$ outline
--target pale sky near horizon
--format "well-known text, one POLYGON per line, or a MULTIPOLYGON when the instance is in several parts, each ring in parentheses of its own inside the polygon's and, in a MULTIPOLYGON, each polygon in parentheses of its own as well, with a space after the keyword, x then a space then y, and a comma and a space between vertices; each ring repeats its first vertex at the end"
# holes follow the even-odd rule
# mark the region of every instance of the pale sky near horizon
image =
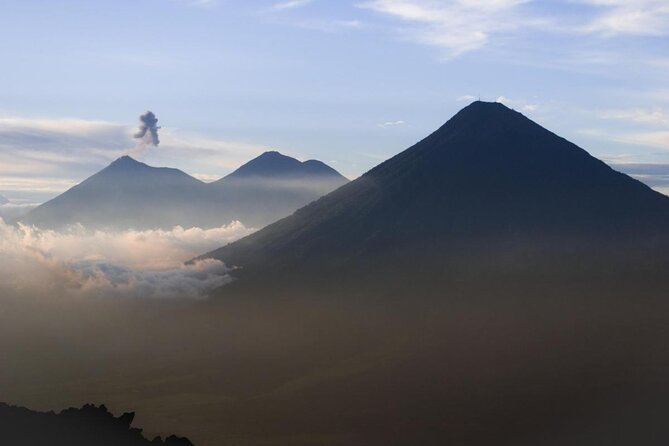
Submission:
POLYGON ((321 159, 351 179, 426 136, 475 98, 503 102, 601 158, 625 169, 662 191, 669 192, 669 0, 109 0, 0 0, 0 193, 17 203, 45 201, 87 177, 127 152, 150 165, 176 167, 205 180, 219 178, 265 150, 277 150, 300 159, 321 159), (160 147, 140 150, 132 139, 139 115, 149 109, 155 112, 162 126, 160 147))

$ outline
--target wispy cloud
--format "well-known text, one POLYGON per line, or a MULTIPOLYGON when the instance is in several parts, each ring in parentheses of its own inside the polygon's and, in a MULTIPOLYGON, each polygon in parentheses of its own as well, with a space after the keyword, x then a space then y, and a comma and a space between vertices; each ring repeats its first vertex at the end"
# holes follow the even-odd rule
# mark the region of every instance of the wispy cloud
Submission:
POLYGON ((394 121, 387 121, 380 124, 379 123, 379 127, 386 128, 400 126, 406 124, 406 122, 402 120, 398 120, 394 121))
POLYGON ((343 30, 355 30, 363 28, 364 24, 358 20, 344 20, 315 18, 300 18, 296 19, 283 19, 275 22, 289 26, 302 29, 322 32, 327 33, 335 32, 343 30))
POLYGON ((291 0, 287 1, 276 3, 272 5, 272 9, 276 11, 286 10, 293 9, 305 6, 311 3, 314 0, 291 0))
POLYGON ((533 101, 529 101, 522 99, 513 99, 503 96, 499 96, 495 101, 506 105, 511 108, 517 109, 524 112, 532 112, 536 111, 540 108, 539 104, 533 101))
POLYGON ((358 3, 358 7, 372 11, 397 21, 393 28, 403 39, 439 48, 444 52, 447 58, 453 58, 468 52, 481 49, 494 43, 503 46, 513 45, 513 38, 519 37, 528 31, 534 32, 534 39, 539 34, 564 35, 574 37, 592 34, 606 37, 621 36, 660 36, 669 35, 669 3, 665 0, 574 0, 573 4, 582 7, 578 14, 569 13, 569 8, 562 8, 558 5, 547 7, 536 0, 369 0, 358 3))
POLYGON ((610 109, 598 112, 598 116, 602 121, 618 120, 617 128, 608 129, 607 131, 589 129, 584 133, 600 139, 607 139, 612 141, 658 148, 669 151, 669 110, 660 107, 650 108, 632 108, 610 109))
POLYGON ((302 29, 329 33, 349 29, 359 29, 364 27, 363 22, 356 18, 340 18, 319 14, 306 16, 303 14, 281 14, 284 12, 296 10, 315 3, 314 0, 292 0, 275 3, 268 8, 259 11, 269 22, 302 29))
POLYGON ((461 102, 472 102, 478 99, 477 98, 477 97, 472 95, 466 94, 467 95, 458 96, 460 97, 456 98, 456 101, 461 102))
POLYGON ((469 51, 481 48, 487 44, 492 35, 507 32, 530 24, 527 17, 521 19, 518 8, 528 0, 448 0, 439 2, 428 0, 372 0, 357 4, 361 8, 371 10, 399 20, 408 25, 399 29, 405 39, 441 48, 448 57, 454 57, 469 51))
POLYGON ((581 129, 578 133, 588 137, 604 141, 609 141, 626 144, 645 146, 669 151, 669 131, 621 131, 605 130, 597 128, 581 129))
POLYGON ((203 8, 209 8, 215 6, 219 3, 219 0, 172 0, 185 5, 188 6, 203 8))
POLYGON ((639 35, 669 35, 669 3, 665 0, 579 0, 598 9, 594 16, 582 29, 586 32, 593 32, 611 36, 624 34, 639 35))
POLYGON ((628 109, 612 109, 601 112, 600 117, 603 119, 609 119, 625 121, 637 123, 669 127, 669 110, 658 108, 654 108, 650 109, 646 108, 632 108, 628 109))

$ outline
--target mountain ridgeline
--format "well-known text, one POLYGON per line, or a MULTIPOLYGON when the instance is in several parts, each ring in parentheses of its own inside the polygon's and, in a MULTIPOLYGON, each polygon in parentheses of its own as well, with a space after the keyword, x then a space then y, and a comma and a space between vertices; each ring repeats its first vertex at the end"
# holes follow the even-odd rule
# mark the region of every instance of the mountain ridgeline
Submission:
POLYGON ((206 255, 237 267, 238 282, 229 288, 285 284, 298 287, 309 283, 339 285, 348 283, 357 290, 363 285, 386 286, 432 286, 439 282, 491 280, 518 275, 597 275, 610 278, 614 271, 647 269, 657 271, 669 231, 669 198, 606 165, 577 146, 538 125, 521 114, 498 103, 474 102, 422 141, 376 167, 359 178, 264 229, 206 255))
POLYGON ((302 162, 275 152, 267 152, 245 164, 229 175, 212 183, 205 183, 177 169, 151 167, 128 156, 121 157, 99 172, 67 191, 21 217, 20 222, 44 228, 60 229, 78 223, 89 229, 169 229, 175 226, 208 228, 221 226, 237 219, 249 227, 260 227, 288 215, 298 208, 346 183, 346 179, 333 169, 316 160, 302 162))

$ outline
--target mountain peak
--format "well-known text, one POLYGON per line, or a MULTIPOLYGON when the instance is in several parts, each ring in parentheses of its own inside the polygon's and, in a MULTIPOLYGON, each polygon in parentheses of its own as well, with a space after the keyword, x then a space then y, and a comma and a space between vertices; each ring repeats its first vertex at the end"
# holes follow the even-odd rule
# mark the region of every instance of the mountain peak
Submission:
POLYGON ((119 168, 140 167, 150 167, 142 162, 136 160, 129 155, 125 155, 118 158, 111 163, 107 168, 119 168))
POLYGON ((280 152, 276 151, 265 151, 265 152, 260 155, 260 156, 256 157, 256 161, 258 159, 281 159, 292 158, 282 154, 280 152))
POLYGON ((477 127, 494 122, 498 124, 502 123, 512 123, 516 126, 522 120, 534 124, 530 120, 520 113, 499 102, 495 102, 475 101, 462 109, 457 113, 438 130, 456 126, 462 130, 475 126, 477 127))
POLYGON ((493 102, 487 101, 478 100, 471 103, 460 110, 456 115, 462 114, 477 113, 503 113, 514 112, 513 109, 500 102, 494 101, 493 102))
POLYGON ((284 178, 323 177, 335 177, 339 179, 345 180, 338 172, 325 164, 321 162, 313 160, 302 162, 289 156, 284 155, 277 151, 267 151, 243 165, 225 178, 231 179, 252 178, 260 177, 265 178, 284 178))
POLYGON ((492 124, 499 129, 501 128, 500 124, 504 123, 504 126, 518 126, 520 122, 524 121, 530 124, 536 124, 519 112, 508 107, 502 103, 496 102, 475 101, 460 110, 450 119, 435 132, 436 133, 446 129, 457 127, 458 131, 463 131, 474 128, 480 128, 483 126, 489 126, 492 124))
POLYGON ((478 108, 478 109, 501 110, 512 110, 502 103, 497 101, 488 101, 476 100, 471 103, 467 106, 461 109, 461 111, 470 109, 474 109, 478 108))

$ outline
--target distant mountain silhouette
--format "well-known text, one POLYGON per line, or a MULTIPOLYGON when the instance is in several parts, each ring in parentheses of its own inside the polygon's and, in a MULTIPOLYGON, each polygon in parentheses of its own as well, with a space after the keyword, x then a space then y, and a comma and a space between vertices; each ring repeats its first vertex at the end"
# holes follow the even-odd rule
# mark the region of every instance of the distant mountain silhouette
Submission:
POLYGON ((301 162, 295 159, 281 154, 275 151, 269 151, 248 162, 226 177, 215 183, 223 183, 235 179, 258 178, 287 178, 291 179, 306 178, 314 178, 318 179, 331 178, 342 183, 342 176, 335 170, 320 161, 312 160, 301 162))
POLYGON ((657 260, 659 242, 669 234, 669 198, 606 165, 575 145, 499 103, 476 102, 463 109, 433 134, 348 184, 258 232, 206 255, 240 268, 236 287, 269 280, 273 285, 291 281, 297 286, 314 280, 334 286, 350 280, 354 287, 373 281, 387 284, 460 280, 542 268, 545 274, 566 270, 577 273, 588 269, 609 275, 612 262, 627 267, 636 258, 635 269, 657 260))
POLYGON ((38 412, 23 408, 0 403, 0 443, 15 446, 161 446, 193 446, 189 440, 172 435, 163 440, 159 436, 150 441, 143 437, 141 429, 130 427, 134 417, 134 413, 125 413, 119 417, 115 417, 103 406, 85 405, 80 409, 70 408, 57 414, 53 412, 38 412))
POLYGON ((104 228, 121 229, 171 228, 176 225, 187 227, 217 227, 238 219, 250 227, 261 227, 286 215, 348 181, 332 169, 316 161, 303 163, 275 152, 268 152, 249 162, 230 175, 214 183, 206 184, 176 169, 152 167, 126 156, 121 157, 99 172, 62 194, 21 217, 20 222, 46 228, 62 228, 68 225, 79 223, 90 229, 104 228))
POLYGON ((177 224, 188 224, 194 222, 196 207, 192 203, 207 194, 205 184, 177 169, 151 167, 124 155, 99 172, 62 194, 38 207, 21 218, 21 222, 48 228, 60 228, 70 224, 80 223, 86 227, 123 229, 128 228, 171 227, 177 224))
POLYGON ((3 205, 9 203, 9 200, 1 194, 0 195, 0 205, 3 205))
POLYGON ((285 156, 277 152, 266 152, 245 164, 229 175, 209 185, 223 202, 234 210, 233 214, 244 216, 240 221, 253 223, 257 227, 273 222, 290 214, 300 207, 334 190, 349 181, 336 171, 320 161, 312 160, 301 162, 293 158, 285 156))

